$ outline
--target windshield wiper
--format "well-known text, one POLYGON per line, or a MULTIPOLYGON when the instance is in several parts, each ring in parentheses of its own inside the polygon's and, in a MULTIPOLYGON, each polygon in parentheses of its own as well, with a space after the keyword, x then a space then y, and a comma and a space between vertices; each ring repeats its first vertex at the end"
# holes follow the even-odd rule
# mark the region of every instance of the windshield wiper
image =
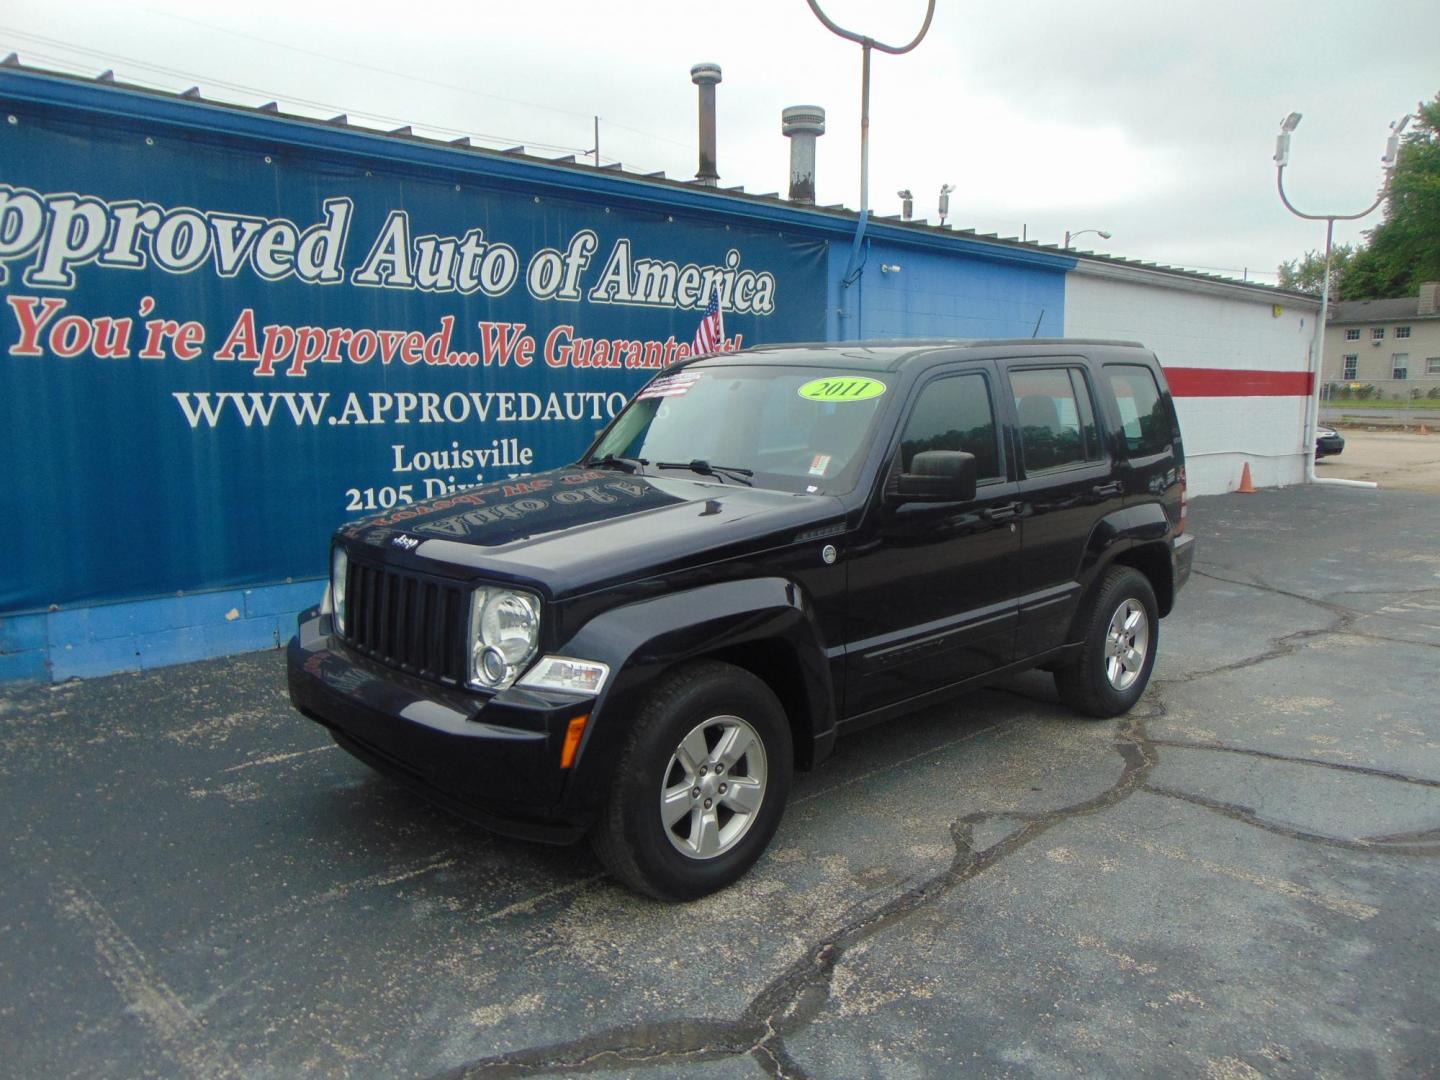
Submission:
POLYGON ((612 453, 608 453, 602 457, 585 459, 582 464, 586 465, 617 468, 628 473, 638 472, 640 468, 649 464, 646 459, 617 456, 612 453))
POLYGON ((712 476, 724 482, 728 477, 751 486, 752 482, 746 478, 754 476, 753 470, 732 466, 714 465, 703 459, 694 459, 688 462, 657 462, 656 467, 662 469, 686 469, 701 475, 712 476))

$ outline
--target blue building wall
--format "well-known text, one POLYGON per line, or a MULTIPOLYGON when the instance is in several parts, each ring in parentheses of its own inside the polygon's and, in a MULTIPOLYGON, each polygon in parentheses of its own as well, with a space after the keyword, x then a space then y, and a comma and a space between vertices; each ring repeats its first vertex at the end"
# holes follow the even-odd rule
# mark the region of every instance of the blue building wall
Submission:
POLYGON ((860 336, 870 338, 905 337, 981 338, 1059 336, 1063 331, 1065 274, 1037 272, 1034 268, 1007 262, 972 259, 960 260, 939 252, 909 248, 896 243, 871 243, 860 287, 860 336), (886 272, 882 267, 899 267, 886 272))
MULTIPOLYGON (((296 613, 321 598, 328 532, 363 508, 340 504, 340 491, 392 485, 391 447, 512 436, 534 449, 530 472, 572 460, 599 424, 592 418, 552 424, 495 420, 423 440, 415 427, 336 424, 287 422, 288 404, 276 423, 184 424, 174 399, 202 394, 252 396, 300 389, 341 399, 427 388, 466 393, 635 392, 650 369, 489 364, 466 369, 313 361, 305 371, 217 359, 216 349, 243 309, 281 325, 358 326, 431 334, 446 316, 454 319, 453 349, 476 349, 476 326, 523 322, 538 336, 562 321, 596 337, 689 341, 699 311, 579 299, 564 305, 521 287, 501 296, 359 286, 348 279, 323 286, 209 269, 112 268, 78 259, 63 287, 29 279, 42 255, 0 245, 0 455, 11 472, 0 510, 17 527, 0 581, 0 680, 54 680, 136 670, 282 644, 292 632, 296 613), (153 314, 202 324, 207 350, 190 357, 112 358, 19 350, 24 311, 34 320, 47 300, 64 301, 63 315, 88 319, 153 314)), ((870 221, 847 286, 856 221, 845 215, 588 169, 569 168, 13 69, 0 69, 0 102, 18 121, 0 128, 0 194, 82 193, 108 212, 127 201, 313 226, 339 198, 351 208, 344 268, 354 270, 395 206, 405 206, 414 232, 459 237, 472 226, 515 247, 521 261, 591 230, 598 239, 586 286, 617 241, 630 242, 636 256, 713 266, 740 250, 744 267, 772 273, 780 300, 772 312, 727 311, 726 331, 750 344, 825 338, 1028 336, 1062 331, 1066 257, 949 234, 870 221)))
POLYGON ((1063 335, 1066 272, 1012 260, 1005 250, 963 250, 958 236, 952 249, 917 245, 909 234, 883 225, 868 229, 854 270, 847 276, 853 245, 835 241, 829 246, 827 340, 898 338, 1001 338, 1063 335))
POLYGON ((215 656, 279 647, 293 635, 298 612, 319 602, 325 589, 325 580, 319 578, 248 589, 210 590, 193 595, 78 606, 46 612, 0 616, 0 681, 63 681, 69 678, 142 671, 215 656))

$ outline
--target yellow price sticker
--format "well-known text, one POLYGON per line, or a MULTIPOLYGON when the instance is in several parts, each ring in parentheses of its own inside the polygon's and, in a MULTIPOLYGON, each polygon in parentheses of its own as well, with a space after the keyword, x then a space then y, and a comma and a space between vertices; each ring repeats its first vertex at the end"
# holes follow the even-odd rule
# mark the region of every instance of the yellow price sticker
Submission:
POLYGON ((802 399, 824 402, 853 402, 873 399, 885 393, 887 388, 883 382, 871 378, 858 376, 831 376, 812 380, 799 387, 798 394, 802 399))

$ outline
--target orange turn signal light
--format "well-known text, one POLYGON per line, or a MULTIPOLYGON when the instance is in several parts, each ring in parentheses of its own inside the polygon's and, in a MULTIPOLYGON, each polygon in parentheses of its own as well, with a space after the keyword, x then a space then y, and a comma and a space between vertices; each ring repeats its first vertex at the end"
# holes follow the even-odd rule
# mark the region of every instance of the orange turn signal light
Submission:
POLYGON ((568 769, 572 765, 580 744, 585 728, 589 718, 587 714, 572 719, 569 723, 562 747, 560 765, 561 769, 568 769))

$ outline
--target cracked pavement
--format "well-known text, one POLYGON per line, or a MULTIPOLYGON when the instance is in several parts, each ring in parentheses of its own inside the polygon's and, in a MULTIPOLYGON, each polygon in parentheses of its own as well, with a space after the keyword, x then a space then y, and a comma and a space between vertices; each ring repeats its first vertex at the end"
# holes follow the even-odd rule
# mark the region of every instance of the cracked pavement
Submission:
POLYGON ((985 1075, 1412 1076, 1440 1072, 1440 860, 1440 496, 1301 488, 1194 500, 1190 516, 1202 543, 1197 574, 1162 627, 1156 678, 1134 713, 1113 722, 1079 721, 1057 705, 1049 678, 1038 672, 848 738, 817 772, 801 775, 774 847, 739 886, 687 906, 655 905, 609 883, 585 848, 555 849, 501 839, 452 820, 331 747, 323 732, 288 709, 279 654, 258 654, 138 675, 18 690, 0 696, 4 874, 0 876, 0 1073, 21 1076, 413 1077, 570 1076, 828 1077, 985 1075))

